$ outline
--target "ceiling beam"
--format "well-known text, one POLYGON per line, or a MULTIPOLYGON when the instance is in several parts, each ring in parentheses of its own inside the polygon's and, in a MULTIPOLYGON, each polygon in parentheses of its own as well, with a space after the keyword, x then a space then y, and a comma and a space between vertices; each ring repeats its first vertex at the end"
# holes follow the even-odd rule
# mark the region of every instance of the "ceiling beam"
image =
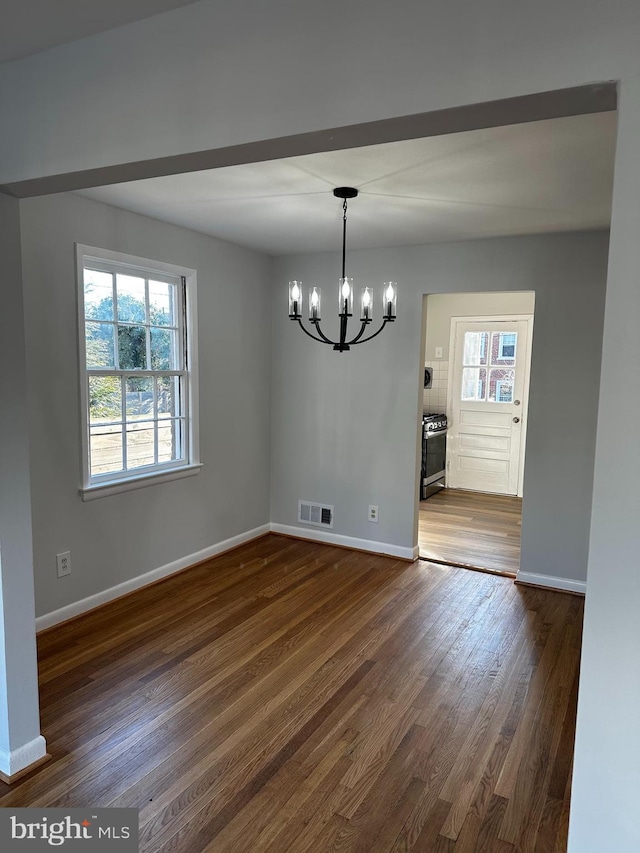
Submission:
POLYGON ((229 166, 274 160, 328 151, 341 150, 379 144, 564 117, 616 110, 617 104, 617 82, 610 81, 570 88, 462 106, 405 116, 213 149, 48 176, 0 185, 0 192, 19 198, 25 198, 229 166))

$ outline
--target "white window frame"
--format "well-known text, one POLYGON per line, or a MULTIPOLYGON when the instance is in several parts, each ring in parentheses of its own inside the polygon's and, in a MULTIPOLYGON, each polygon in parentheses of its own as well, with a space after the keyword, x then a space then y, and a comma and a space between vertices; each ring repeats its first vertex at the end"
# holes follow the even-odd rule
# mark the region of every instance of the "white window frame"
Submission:
MULTIPOLYGON (((84 501, 198 474, 202 466, 199 453, 199 425, 197 343, 197 270, 76 243, 76 270, 78 305, 78 335, 82 457, 82 484, 80 492, 84 501), (90 463, 88 377, 91 372, 86 363, 84 286, 84 268, 87 263, 104 269, 121 267, 122 271, 135 274, 180 277, 184 283, 184 293, 181 324, 186 345, 186 363, 184 369, 186 389, 186 461, 162 463, 129 472, 116 472, 112 475, 91 476, 90 463)), ((143 371, 140 375, 153 375, 155 371, 143 371)))

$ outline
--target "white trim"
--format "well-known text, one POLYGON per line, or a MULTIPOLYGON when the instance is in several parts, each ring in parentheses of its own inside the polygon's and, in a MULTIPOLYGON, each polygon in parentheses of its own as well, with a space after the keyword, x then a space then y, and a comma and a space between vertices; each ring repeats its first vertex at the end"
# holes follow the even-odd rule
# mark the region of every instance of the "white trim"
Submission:
POLYGON ((419 558, 419 549, 417 545, 411 548, 376 541, 329 533, 323 530, 311 530, 301 527, 271 523, 270 528, 272 532, 293 536, 297 538, 310 540, 328 544, 339 545, 343 547, 391 556, 413 561, 419 558))
POLYGON ((41 734, 31 741, 10 752, 0 749, 0 772, 7 777, 11 777, 43 758, 47 755, 47 745, 45 739, 41 734))
POLYGON ((419 549, 417 545, 410 548, 384 543, 286 525, 270 523, 265 524, 178 559, 165 565, 88 597, 36 618, 36 631, 41 631, 82 614, 198 563, 262 536, 269 532, 280 533, 327 544, 336 544, 348 548, 371 552, 413 561, 419 559, 419 549))
POLYGON ((586 594, 586 582, 541 574, 519 571, 516 577, 516 581, 529 584, 574 592, 582 594, 586 594))
POLYGON ((36 618, 36 630, 40 631, 65 621, 159 580, 221 553, 264 535, 270 531, 270 524, 266 524, 222 541, 199 551, 185 556, 165 565, 93 595, 36 618))
POLYGON ((203 464, 199 463, 194 465, 182 466, 161 472, 155 472, 145 475, 132 477, 104 484, 96 484, 79 490, 84 502, 114 494, 167 482, 199 474, 203 464))

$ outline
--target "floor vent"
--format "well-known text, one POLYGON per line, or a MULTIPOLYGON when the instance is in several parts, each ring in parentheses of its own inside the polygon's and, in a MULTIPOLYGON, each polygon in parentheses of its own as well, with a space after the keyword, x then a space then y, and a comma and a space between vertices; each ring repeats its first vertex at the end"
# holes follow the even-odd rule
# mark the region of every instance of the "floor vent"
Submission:
POLYGON ((324 505, 303 501, 299 501, 298 508, 298 521, 304 524, 333 528, 333 520, 334 506, 324 505))

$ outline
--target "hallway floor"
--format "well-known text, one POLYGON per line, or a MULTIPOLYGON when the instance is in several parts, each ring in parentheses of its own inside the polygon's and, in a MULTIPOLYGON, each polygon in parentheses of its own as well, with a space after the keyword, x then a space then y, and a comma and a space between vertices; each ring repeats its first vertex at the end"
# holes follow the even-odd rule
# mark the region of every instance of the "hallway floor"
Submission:
POLYGON ((443 489, 426 500, 420 502, 419 533, 420 557, 456 565, 486 569, 515 575, 519 567, 522 503, 522 498, 449 489, 443 489))

